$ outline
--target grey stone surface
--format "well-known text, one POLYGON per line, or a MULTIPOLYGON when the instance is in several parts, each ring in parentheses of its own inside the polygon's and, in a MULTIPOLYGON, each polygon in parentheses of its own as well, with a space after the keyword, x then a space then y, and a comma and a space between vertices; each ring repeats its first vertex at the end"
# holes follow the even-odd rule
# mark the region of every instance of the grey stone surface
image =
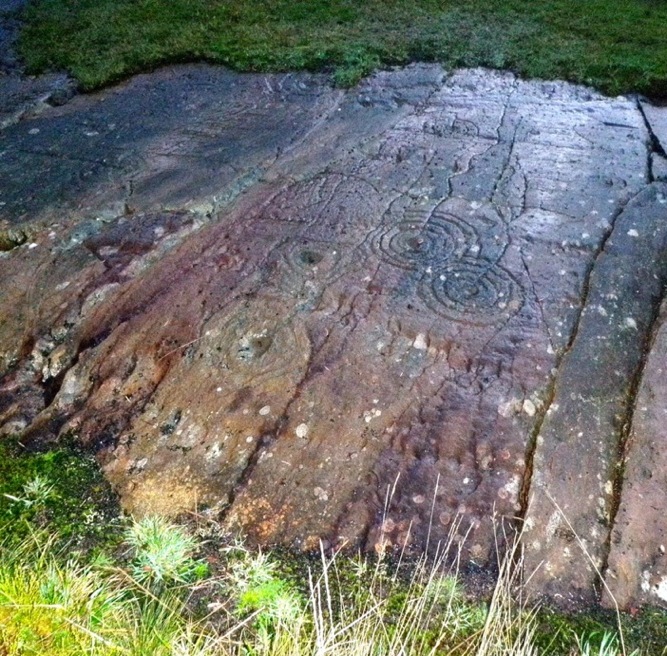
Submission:
POLYGON ((2 130, 17 123, 23 119, 34 118, 50 107, 53 97, 68 100, 75 94, 72 81, 65 75, 57 74, 44 75, 37 78, 27 78, 16 74, 12 75, 0 76, 0 141, 2 137, 2 130))
POLYGON ((646 102, 641 102, 642 111, 651 130, 661 147, 663 152, 667 151, 667 107, 662 107, 646 102))
MULTIPOLYGON (((642 482, 625 482, 621 475, 632 419, 665 279, 665 185, 649 180, 650 135, 637 102, 561 83, 524 82, 509 74, 477 70, 447 73, 435 65, 380 72, 349 91, 335 90, 319 75, 239 75, 217 68, 196 65, 170 68, 20 119, 0 132, 0 428, 28 442, 71 433, 94 451, 129 511, 174 514, 198 506, 230 530, 241 530, 256 542, 310 549, 324 543, 418 552, 454 535, 471 570, 495 563, 497 523, 518 529, 525 518, 528 569, 544 563, 533 579, 534 591, 574 605, 595 599, 600 587, 568 528, 569 521, 599 567, 606 568, 616 509, 644 494, 642 482)), ((622 592, 628 604, 644 594, 631 575, 622 592)), ((635 530, 625 522, 613 538, 633 544, 635 530)))
POLYGON ((652 174, 655 180, 660 181, 667 182, 667 158, 657 153, 652 153, 651 158, 651 166, 652 174))

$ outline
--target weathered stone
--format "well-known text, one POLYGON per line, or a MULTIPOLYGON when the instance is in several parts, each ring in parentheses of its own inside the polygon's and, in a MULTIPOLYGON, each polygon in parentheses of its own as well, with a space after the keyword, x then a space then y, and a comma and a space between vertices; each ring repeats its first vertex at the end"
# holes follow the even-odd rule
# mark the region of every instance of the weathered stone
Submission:
POLYGON ((529 504, 525 525, 526 567, 535 570, 530 580, 535 590, 574 601, 592 600, 606 561, 610 528, 618 501, 622 453, 632 415, 633 392, 637 384, 655 316, 667 278, 667 185, 655 182, 632 199, 615 220, 613 231, 595 261, 586 293, 586 303, 569 347, 559 368, 554 394, 544 421, 537 434, 529 504))
POLYGON ((642 111, 653 135, 663 153, 667 151, 667 107, 660 106, 647 102, 642 101, 641 104, 642 111))
MULTIPOLYGON (((49 103, 53 95, 70 98, 74 93, 74 88, 71 82, 66 76, 59 74, 54 74, 33 78, 27 78, 16 75, 0 76, 0 131, 24 119, 38 115, 49 107, 49 103)), ((7 151, 3 147, 4 155, 7 151)))
POLYGON ((653 178, 657 181, 667 182, 667 158, 657 153, 652 153, 651 158, 651 169, 653 178))
POLYGON ((529 564, 546 556, 540 591, 592 598, 595 583, 582 558, 563 560, 550 523, 553 496, 604 566, 614 505, 611 494, 601 498, 597 475, 617 489, 629 410, 662 286, 664 185, 648 181, 649 134, 637 103, 561 83, 523 82, 508 74, 463 70, 447 75, 435 65, 379 73, 348 92, 331 89, 320 75, 240 75, 206 66, 186 66, 137 78, 8 127, 1 134, 2 228, 30 229, 27 242, 0 256, 0 429, 28 441, 72 433, 94 450, 129 511, 174 514, 197 507, 257 541, 308 548, 347 543, 372 549, 433 547, 454 533, 466 562, 483 566, 495 559, 495 522, 526 523, 529 564), (551 576, 567 563, 577 571, 554 583, 551 576), (566 483, 581 474, 583 493, 566 483), (585 430, 590 440, 580 445, 576 434, 585 430))
POLYGON ((4 252, 9 251, 25 243, 28 237, 25 232, 19 229, 7 229, 9 230, 0 231, 0 252, 4 252))
MULTIPOLYGON (((622 608, 643 603, 667 605, 667 517, 665 511, 665 491, 667 487, 667 454, 664 447, 665 417, 667 410, 667 324, 664 319, 667 308, 664 304, 638 393, 633 405, 633 424, 625 448, 622 495, 611 536, 611 549, 605 581, 612 597, 622 608)), ((604 599, 609 605, 614 601, 607 593, 604 599)))

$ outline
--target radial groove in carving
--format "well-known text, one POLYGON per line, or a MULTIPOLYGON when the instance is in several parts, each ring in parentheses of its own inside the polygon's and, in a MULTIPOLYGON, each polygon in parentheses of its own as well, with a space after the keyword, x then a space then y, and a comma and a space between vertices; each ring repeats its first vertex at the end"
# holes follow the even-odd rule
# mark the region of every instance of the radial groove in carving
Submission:
POLYGON ((390 227, 383 226, 377 230, 372 242, 375 252, 384 260, 395 266, 407 269, 417 269, 444 262, 453 258, 460 258, 466 253, 479 251, 478 237, 474 228, 456 217, 445 214, 434 214, 426 223, 405 219, 390 227))
POLYGON ((523 293, 522 288, 509 272, 500 266, 481 259, 466 257, 446 263, 422 279, 419 289, 419 295, 428 307, 440 315, 452 320, 478 325, 485 325, 507 320, 520 309, 523 302, 523 293))

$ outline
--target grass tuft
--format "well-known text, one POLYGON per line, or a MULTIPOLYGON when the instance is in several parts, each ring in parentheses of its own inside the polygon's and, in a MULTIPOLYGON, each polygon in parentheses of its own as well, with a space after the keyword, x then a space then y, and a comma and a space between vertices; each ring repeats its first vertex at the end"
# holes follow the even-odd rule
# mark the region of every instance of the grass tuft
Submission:
POLYGON ((132 548, 133 556, 129 566, 132 578, 143 585, 160 588, 165 584, 176 583, 183 583, 200 578, 206 574, 207 568, 205 564, 192 558, 198 543, 183 528, 174 526, 161 517, 147 517, 133 523, 127 530, 125 536, 126 543, 132 548))

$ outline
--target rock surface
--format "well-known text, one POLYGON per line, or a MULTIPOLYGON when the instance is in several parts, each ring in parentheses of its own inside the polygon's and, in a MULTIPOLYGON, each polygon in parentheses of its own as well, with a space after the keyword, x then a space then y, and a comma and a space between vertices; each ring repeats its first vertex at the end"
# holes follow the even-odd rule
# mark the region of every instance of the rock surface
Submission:
POLYGON ((623 604, 664 601, 664 466, 659 456, 660 420, 666 408, 662 381, 666 344, 660 308, 667 271, 667 185, 653 178, 665 110, 562 83, 524 82, 510 75, 477 70, 446 73, 435 65, 378 73, 349 92, 332 89, 320 75, 240 75, 208 66, 182 66, 135 78, 117 87, 23 119, 0 131, 0 426, 26 443, 72 433, 94 450, 129 511, 173 514, 197 508, 260 543, 311 549, 319 544, 422 550, 454 536, 470 569, 494 563, 498 523, 518 528, 525 519, 526 562, 535 592, 573 605, 600 596, 599 578, 579 549, 583 547, 623 604), (650 527, 637 510, 651 503, 650 527))
POLYGON ((54 74, 37 77, 26 77, 22 75, 23 69, 16 51, 16 44, 21 24, 20 13, 27 0, 0 0, 0 130, 30 115, 34 115, 54 104, 65 104, 75 93, 75 83, 64 74, 54 74))
POLYGON ((667 308, 663 302, 658 325, 634 407, 633 422, 628 437, 624 467, 624 482, 620 504, 612 534, 606 581, 610 593, 623 608, 638 603, 667 603, 667 523, 665 519, 665 491, 667 487, 667 455, 664 448, 665 430, 665 416, 667 412, 667 326, 665 319, 667 308))

